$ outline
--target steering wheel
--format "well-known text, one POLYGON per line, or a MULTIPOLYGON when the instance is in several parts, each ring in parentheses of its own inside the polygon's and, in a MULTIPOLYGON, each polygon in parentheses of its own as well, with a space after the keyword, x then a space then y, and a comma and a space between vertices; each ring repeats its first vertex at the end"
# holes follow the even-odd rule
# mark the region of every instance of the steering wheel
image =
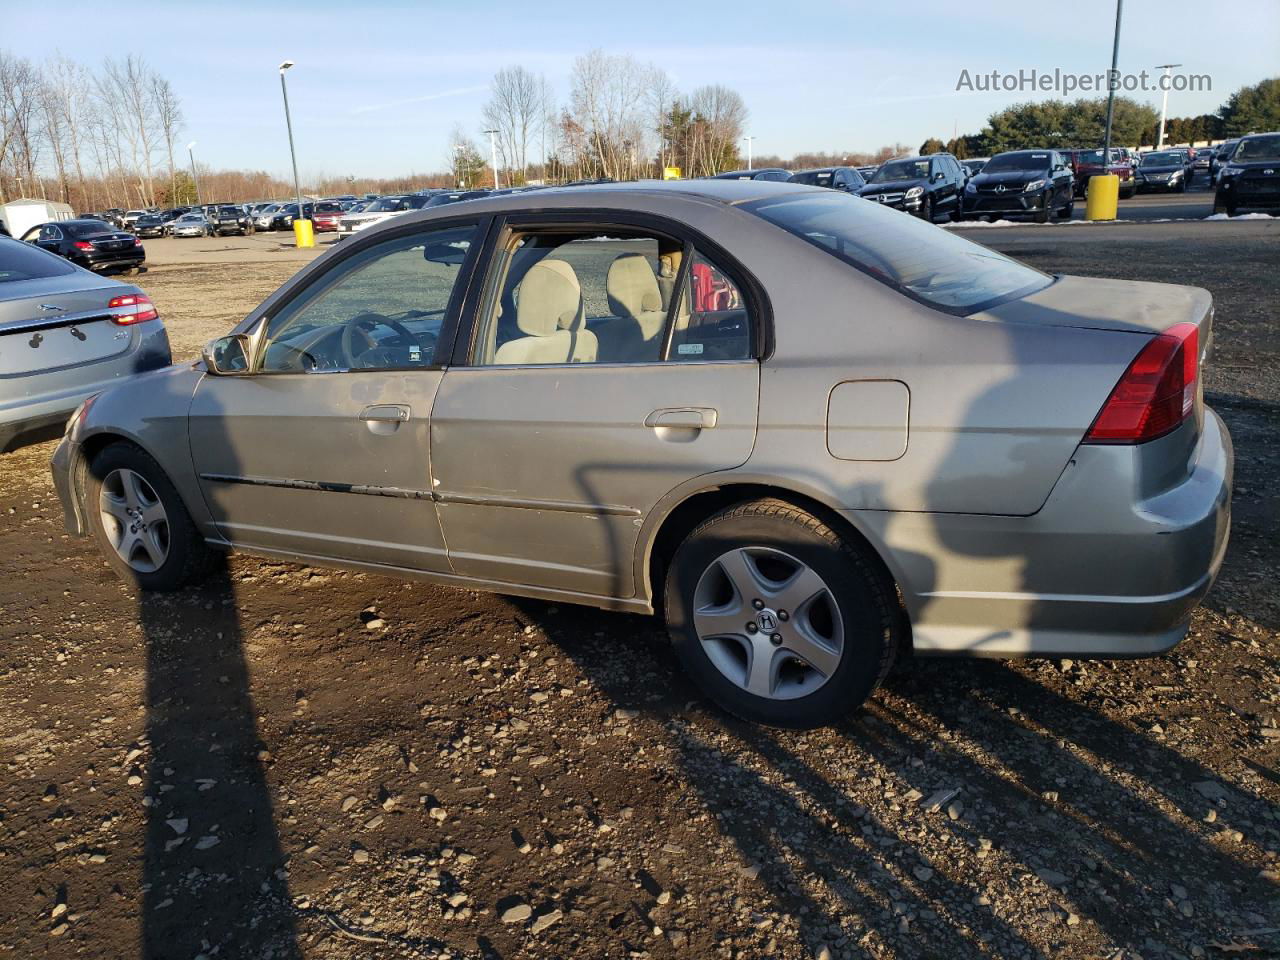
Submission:
POLYGON ((349 369, 356 367, 359 357, 379 346, 378 342, 367 332, 380 325, 386 326, 410 344, 418 344, 418 340, 413 333, 400 322, 373 312, 364 312, 350 319, 342 329, 341 340, 341 350, 349 369), (354 349, 354 340, 357 331, 367 344, 357 353, 354 349))

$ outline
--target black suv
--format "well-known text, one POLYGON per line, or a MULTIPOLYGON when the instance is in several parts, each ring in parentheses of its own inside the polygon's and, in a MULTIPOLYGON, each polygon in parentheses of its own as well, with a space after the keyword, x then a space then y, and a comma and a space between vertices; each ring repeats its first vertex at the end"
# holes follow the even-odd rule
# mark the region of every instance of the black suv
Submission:
POLYGON ((856 193, 868 183, 856 168, 843 166, 810 169, 797 172, 789 176, 789 182, 841 190, 851 193, 856 193))
POLYGON ((930 155, 889 160, 882 164, 858 194, 865 199, 903 210, 930 221, 942 214, 957 221, 961 214, 961 196, 968 176, 956 158, 948 153, 930 155))
POLYGON ((251 235, 254 231, 253 221, 242 207, 233 205, 220 205, 213 214, 209 217, 214 233, 219 236, 230 233, 237 233, 243 236, 251 235))
POLYGON ((1280 131, 1241 137, 1222 168, 1214 197, 1214 212, 1234 216, 1239 208, 1272 208, 1280 206, 1280 131))
POLYGON ((963 213, 965 218, 1000 217, 1011 215, 1030 216, 1038 223, 1048 222, 1054 214, 1070 220, 1074 209, 1074 176, 1063 155, 1053 150, 1022 150, 1001 153, 991 158, 965 188, 963 213))

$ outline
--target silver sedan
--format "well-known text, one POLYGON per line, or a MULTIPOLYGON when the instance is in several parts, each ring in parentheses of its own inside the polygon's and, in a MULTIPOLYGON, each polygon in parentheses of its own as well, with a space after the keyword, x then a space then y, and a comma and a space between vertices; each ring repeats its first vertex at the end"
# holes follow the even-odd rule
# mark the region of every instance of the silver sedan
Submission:
POLYGON ((72 412, 86 398, 140 372, 169 366, 171 358, 167 334, 153 304, 141 289, 93 273, 38 247, 0 236, 0 453, 59 436, 72 412))
POLYGON ((396 217, 325 253, 206 350, 202 362, 140 377, 86 403, 55 455, 54 474, 71 532, 92 535, 115 570, 145 589, 171 590, 199 576, 211 551, 227 549, 664 617, 684 666, 711 698, 739 716, 792 727, 827 723, 866 700, 901 652, 995 656, 1127 657, 1159 654, 1177 643, 1220 566, 1228 536, 1232 451, 1226 427, 1203 402, 1202 365, 1210 345, 1213 303, 1204 289, 1047 275, 927 223, 837 192, 788 184, 708 180, 573 188, 487 199, 396 217))

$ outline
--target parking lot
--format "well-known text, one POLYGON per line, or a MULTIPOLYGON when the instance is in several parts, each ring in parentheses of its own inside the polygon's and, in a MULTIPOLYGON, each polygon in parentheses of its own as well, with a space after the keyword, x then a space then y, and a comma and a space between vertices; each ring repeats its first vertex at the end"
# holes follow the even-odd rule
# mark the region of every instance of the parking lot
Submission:
MULTIPOLYGON (((1211 221, 1207 191, 1122 200, 1120 224, 954 228, 1046 271, 1194 284, 1210 289, 1218 305, 1207 398, 1229 424, 1237 450, 1232 541, 1222 574, 1183 643, 1159 659, 1108 662, 919 660, 900 663, 866 710, 839 727, 798 734, 738 724, 702 701, 681 674, 657 621, 241 557, 203 588, 143 599, 116 579, 88 542, 67 538, 47 468, 51 443, 0 458, 0 548, 21 575, 0 585, 0 733, 6 772, 0 795, 0 956, 623 958, 1005 957, 1137 958, 1280 955, 1280 499, 1274 485, 1280 473, 1280 220, 1211 221)), ((313 256, 282 233, 148 242, 149 271, 138 279, 167 322, 177 361, 190 360, 313 256)))

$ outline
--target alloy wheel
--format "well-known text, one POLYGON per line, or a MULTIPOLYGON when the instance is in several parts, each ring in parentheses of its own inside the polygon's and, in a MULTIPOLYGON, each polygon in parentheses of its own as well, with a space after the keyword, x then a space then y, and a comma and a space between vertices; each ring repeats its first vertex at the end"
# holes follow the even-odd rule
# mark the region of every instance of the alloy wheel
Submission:
POLYGON ((813 693, 828 681, 841 664, 844 645, 844 623, 831 589, 815 570, 788 553, 771 548, 748 546, 727 551, 710 564, 698 580, 693 597, 693 627, 709 660, 726 678, 750 694, 773 700, 795 699, 813 693))
POLYGON ((168 516, 163 504, 152 486, 141 474, 126 468, 111 470, 102 483, 99 508, 103 528, 113 549, 133 570, 143 573, 155 572, 163 565, 169 553, 170 535, 168 516))

